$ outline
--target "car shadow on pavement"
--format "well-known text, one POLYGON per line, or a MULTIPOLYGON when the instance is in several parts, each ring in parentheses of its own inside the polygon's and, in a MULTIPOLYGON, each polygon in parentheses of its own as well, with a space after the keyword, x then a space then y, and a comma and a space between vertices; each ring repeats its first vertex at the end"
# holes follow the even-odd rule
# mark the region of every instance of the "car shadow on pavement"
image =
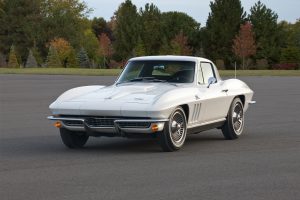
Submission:
MULTIPOLYGON (((147 152, 149 153, 162 152, 159 142, 158 138, 152 139, 154 138, 148 139, 150 138, 144 139, 138 139, 116 138, 99 138, 97 142, 97 138, 90 138, 90 141, 86 145, 86 147, 82 150, 89 152, 120 152, 124 153, 135 152, 147 152)), ((224 138, 218 134, 198 134, 188 135, 184 146, 185 149, 192 149, 196 147, 194 146, 207 145, 220 141, 224 141, 224 138)))
MULTIPOLYGON (((153 139, 154 138, 131 139, 123 138, 109 138, 105 137, 95 138, 91 137, 83 149, 70 149, 65 147, 58 135, 52 135, 50 136, 45 136, 23 137, 2 139, 0 149, 1 153, 1 157, 8 158, 12 156, 16 158, 20 156, 21 157, 32 156, 45 156, 49 155, 56 154, 56 156, 70 154, 82 154, 105 153, 109 154, 118 153, 126 154, 131 153, 155 153, 162 152, 157 138, 153 139)), ((205 148, 211 148, 211 146, 219 144, 219 142, 225 142, 222 136, 218 134, 211 134, 199 133, 201 134, 188 135, 185 145, 183 150, 189 150, 205 148)))

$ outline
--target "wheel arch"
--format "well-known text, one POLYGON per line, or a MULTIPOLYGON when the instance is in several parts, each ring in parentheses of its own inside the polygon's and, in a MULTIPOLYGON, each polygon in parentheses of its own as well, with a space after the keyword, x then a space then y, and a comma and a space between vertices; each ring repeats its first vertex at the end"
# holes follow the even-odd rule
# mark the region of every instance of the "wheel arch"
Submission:
POLYGON ((238 96, 234 96, 231 101, 230 105, 228 109, 227 115, 228 117, 228 113, 229 113, 232 102, 237 98, 239 98, 241 101, 244 107, 245 105, 246 98, 245 95, 236 95, 238 96))
POLYGON ((182 107, 183 111, 184 110, 186 116, 186 120, 188 124, 189 114, 189 106, 187 104, 183 104, 179 106, 182 107))
POLYGON ((245 95, 239 95, 235 97, 234 96, 234 100, 236 98, 240 98, 241 102, 242 101, 244 107, 245 103, 245 98, 246 100, 245 95))

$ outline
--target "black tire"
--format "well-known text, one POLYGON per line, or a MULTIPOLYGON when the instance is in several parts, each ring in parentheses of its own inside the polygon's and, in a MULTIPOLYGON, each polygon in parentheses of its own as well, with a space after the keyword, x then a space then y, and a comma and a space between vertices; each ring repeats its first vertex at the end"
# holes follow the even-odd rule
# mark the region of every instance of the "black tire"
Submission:
POLYGON ((185 141, 187 132, 187 127, 186 116, 184 111, 181 107, 177 107, 172 113, 169 118, 169 122, 165 123, 164 129, 159 135, 160 144, 162 148, 162 150, 166 152, 170 152, 178 150, 182 147, 185 141))
POLYGON ((62 141, 67 147, 73 149, 78 148, 82 148, 86 143, 89 137, 89 136, 82 132, 78 132, 70 131, 64 128, 60 128, 60 133, 62 141))
POLYGON ((244 126, 244 115, 243 104, 240 98, 236 98, 232 101, 227 117, 227 119, 225 123, 222 128, 223 136, 224 134, 225 139, 229 140, 233 140, 236 139, 242 134, 244 126))

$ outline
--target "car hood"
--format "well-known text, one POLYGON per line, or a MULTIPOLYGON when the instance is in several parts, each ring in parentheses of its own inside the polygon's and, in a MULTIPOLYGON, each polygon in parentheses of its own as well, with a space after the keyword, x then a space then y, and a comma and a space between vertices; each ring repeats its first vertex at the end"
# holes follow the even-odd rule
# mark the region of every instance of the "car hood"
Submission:
POLYGON ((152 103, 157 98, 166 92, 176 88, 176 86, 171 84, 161 83, 127 83, 119 85, 115 86, 115 85, 98 89, 90 92, 79 95, 67 100, 69 102, 95 102, 93 101, 102 102, 112 102, 135 103, 152 103))
POLYGON ((177 100, 175 98, 171 98, 166 94, 171 93, 177 93, 176 98, 179 98, 185 95, 188 86, 182 87, 169 83, 157 83, 142 82, 138 83, 126 83, 118 85, 114 85, 106 87, 96 86, 76 88, 62 95, 54 102, 49 107, 54 115, 75 115, 98 116, 123 116, 146 117, 153 117, 153 110, 157 111, 160 110, 168 110, 162 116, 160 111, 156 117, 159 118, 164 118, 169 115, 168 109, 173 106, 168 102, 177 100), (163 100, 158 101, 158 100, 163 98, 163 100))

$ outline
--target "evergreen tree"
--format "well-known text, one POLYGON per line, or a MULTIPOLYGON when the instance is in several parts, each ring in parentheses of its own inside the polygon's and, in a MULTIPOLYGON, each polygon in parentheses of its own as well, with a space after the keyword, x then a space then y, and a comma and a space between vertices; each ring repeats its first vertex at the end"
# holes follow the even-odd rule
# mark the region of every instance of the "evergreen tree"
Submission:
POLYGON ((289 23, 285 21, 280 22, 278 25, 284 32, 284 46, 285 48, 289 46, 297 47, 300 48, 300 20, 297 20, 297 22, 293 24, 294 23, 289 23))
POLYGON ((76 54, 75 50, 72 48, 71 49, 68 56, 67 61, 67 66, 65 67, 70 68, 78 68, 79 66, 78 60, 76 54))
POLYGON ((206 24, 205 35, 206 39, 203 41, 205 48, 205 53, 209 58, 213 60, 220 59, 224 59, 226 64, 228 65, 232 62, 233 58, 232 47, 234 37, 238 33, 240 26, 244 20, 246 15, 241 4, 241 0, 215 0, 210 3, 211 12, 209 14, 208 19, 206 24))
POLYGON ((280 63, 296 63, 300 64, 300 48, 291 46, 290 46, 286 48, 284 48, 282 49, 280 61, 282 62, 280 63))
POLYGON ((169 42, 166 37, 163 37, 161 46, 160 47, 159 54, 162 55, 170 55, 174 52, 172 52, 172 48, 170 44, 169 43, 169 42))
POLYGON ((134 51, 135 51, 135 55, 133 56, 145 56, 146 54, 146 52, 144 44, 141 38, 139 36, 137 44, 134 51))
POLYGON ((280 47, 282 43, 281 38, 282 30, 279 29, 277 22, 278 16, 275 12, 268 8, 262 3, 259 0, 250 10, 251 13, 248 17, 250 21, 253 26, 253 30, 255 34, 255 39, 257 43, 257 48, 256 59, 266 59, 270 62, 278 61, 280 56, 280 47))
POLYGON ((32 53, 37 62, 38 66, 42 66, 43 62, 43 59, 38 48, 34 45, 35 46, 31 49, 32 51, 32 53))
POLYGON ((162 31, 161 24, 162 26, 161 19, 161 14, 159 9, 153 4, 148 4, 148 2, 145 6, 144 11, 142 8, 140 9, 141 21, 141 38, 144 43, 144 44, 146 55, 157 55, 159 52, 162 36, 162 31))
POLYGON ((16 50, 18 54, 22 61, 26 61, 28 52, 27 51, 28 48, 32 48, 35 40, 41 37, 40 31, 41 21, 41 0, 1 0, 3 4, 3 15, 0 19, 0 52, 8 53, 10 45, 12 43, 16 45, 16 50))
POLYGON ((82 47, 79 52, 77 57, 79 64, 80 67, 83 68, 88 68, 90 67, 90 63, 88 55, 85 49, 82 47))
MULTIPOLYGON (((181 32, 186 36, 188 40, 188 44, 194 48, 194 50, 198 50, 201 46, 200 29, 200 24, 194 19, 190 16, 185 13, 174 11, 176 12, 166 12, 161 14, 161 24, 163 32, 162 34, 162 38, 166 37, 167 41, 170 41, 175 38, 176 35, 181 32)), ((162 43, 164 43, 163 40, 162 43)))
POLYGON ((299 67, 300 65, 300 20, 297 20, 297 22, 293 24, 286 22, 283 21, 278 25, 281 26, 284 31, 284 39, 285 43, 281 50, 280 62, 283 63, 299 63, 299 67))
POLYGON ((97 38, 103 33, 107 35, 110 39, 111 41, 113 38, 112 31, 109 26, 108 22, 103 18, 102 17, 98 18, 94 17, 91 23, 91 25, 93 32, 97 38))
POLYGON ((25 67, 28 68, 33 68, 38 67, 38 64, 33 54, 32 50, 29 50, 29 54, 27 59, 25 67))
POLYGON ((292 31, 290 39, 291 43, 295 45, 296 47, 300 49, 300 20, 299 18, 295 24, 293 24, 292 29, 292 31))
POLYGON ((18 62, 16 54, 14 45, 12 45, 10 49, 8 64, 8 67, 11 68, 19 68, 20 66, 18 62))
POLYGON ((59 56, 57 50, 51 45, 49 48, 49 50, 46 62, 46 66, 52 68, 57 68, 62 67, 62 64, 59 58, 59 56))
MULTIPOLYGON (((2 0, 0 0, 0 20, 1 18, 2 19, 5 13, 4 10, 4 1, 2 0)), ((1 23, 1 20, 0 21, 1 23)))
POLYGON ((115 13, 116 23, 116 27, 114 33, 117 39, 115 42, 115 48, 114 48, 118 57, 122 60, 126 60, 130 57, 132 57, 134 49, 136 45, 139 33, 140 28, 139 27, 139 15, 138 15, 136 6, 132 4, 131 0, 126 0, 125 2, 120 5, 118 9, 115 13))

